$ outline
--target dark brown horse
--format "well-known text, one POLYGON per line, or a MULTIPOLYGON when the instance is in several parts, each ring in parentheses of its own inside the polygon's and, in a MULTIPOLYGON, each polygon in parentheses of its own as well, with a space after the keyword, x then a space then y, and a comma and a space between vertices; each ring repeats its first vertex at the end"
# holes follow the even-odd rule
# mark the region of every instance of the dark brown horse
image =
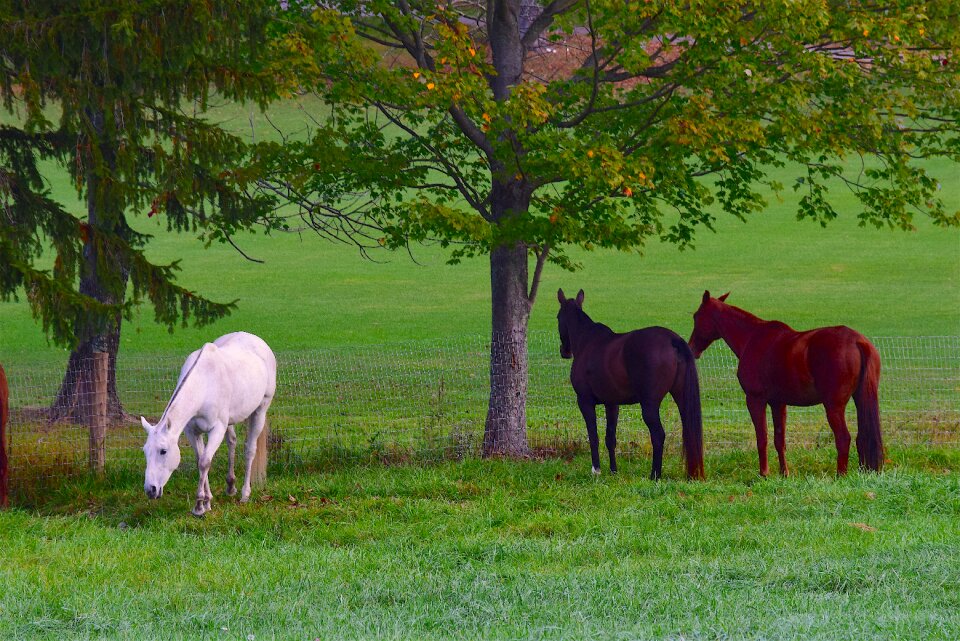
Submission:
POLYGON ((5 508, 8 504, 8 484, 9 480, 8 471, 8 459, 6 449, 7 438, 6 431, 9 415, 9 391, 5 373, 2 366, 0 366, 0 508, 5 508))
POLYGON ((659 411, 663 398, 669 392, 679 408, 682 426, 682 444, 689 478, 704 478, 702 427, 699 385, 695 359, 686 342, 677 334, 666 328, 650 327, 623 334, 616 333, 606 326, 595 322, 582 310, 584 293, 581 289, 575 299, 568 299, 558 290, 560 309, 558 316, 561 358, 573 358, 570 380, 577 395, 578 404, 586 424, 591 451, 593 473, 600 473, 596 409, 596 404, 604 404, 606 411, 606 440, 611 472, 616 472, 616 430, 620 405, 641 403, 643 418, 650 432, 653 454, 651 479, 659 479, 662 471, 662 458, 665 435, 659 411))
POLYGON ((863 335, 845 326, 828 327, 799 332, 778 321, 765 321, 741 309, 725 303, 728 293, 715 299, 705 290, 699 309, 694 314, 694 328, 688 343, 697 357, 715 340, 722 338, 739 358, 738 378, 746 396, 747 407, 755 427, 761 475, 768 475, 767 449, 766 406, 771 406, 774 426, 774 439, 782 475, 788 474, 785 452, 786 407, 823 404, 837 446, 837 473, 841 475, 847 472, 850 438, 845 419, 845 407, 852 396, 857 408, 858 431, 856 440, 860 466, 879 471, 883 462, 878 396, 880 360, 877 350, 863 335))

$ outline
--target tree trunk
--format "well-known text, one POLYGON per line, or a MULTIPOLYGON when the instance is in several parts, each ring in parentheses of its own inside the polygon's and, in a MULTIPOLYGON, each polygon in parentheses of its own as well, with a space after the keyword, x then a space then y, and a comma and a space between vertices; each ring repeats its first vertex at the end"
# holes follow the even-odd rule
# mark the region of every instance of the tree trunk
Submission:
POLYGON ((80 401, 82 391, 80 386, 85 375, 89 375, 89 367, 93 359, 95 342, 104 345, 109 357, 107 387, 107 401, 106 414, 108 423, 123 421, 130 418, 126 413, 118 396, 116 381, 116 366, 119 343, 121 318, 118 314, 116 321, 108 331, 95 337, 93 341, 84 342, 71 352, 64 377, 48 415, 50 421, 67 421, 79 423, 83 421, 83 413, 80 401))
MULTIPOLYGON (((505 242, 494 247, 490 255, 492 326, 490 356, 490 394, 482 452, 483 456, 498 455, 520 457, 529 453, 526 435, 527 359, 527 329, 531 305, 528 293, 528 250, 525 244, 517 242, 505 242)), ((502 227, 527 214, 532 190, 523 179, 511 178, 507 180, 494 180, 491 188, 490 201, 495 224, 502 227)))
POLYGON ((492 328, 490 355, 490 394, 482 452, 483 456, 500 455, 517 457, 529 454, 526 432, 527 366, 527 330, 530 308, 527 296, 528 256, 526 247, 521 244, 496 247, 491 253, 492 328))
MULTIPOLYGON (((65 374, 56 398, 49 411, 49 421, 67 420, 78 423, 84 421, 83 392, 82 383, 92 375, 91 369, 95 353, 107 353, 109 357, 107 384, 106 418, 108 422, 127 419, 116 389, 116 361, 119 348, 122 316, 118 313, 108 318, 89 317, 80 319, 76 328, 79 344, 71 353, 65 374)), ((108 305, 118 305, 124 302, 129 275, 128 269, 115 257, 100 255, 92 234, 88 234, 84 243, 79 292, 108 305), (116 269, 112 274, 101 273, 101 269, 116 269)), ((97 166, 88 158, 88 169, 86 174, 88 225, 92 229, 125 237, 126 222, 122 211, 116 211, 108 181, 101 180, 97 166)), ((112 171, 114 162, 113 147, 109 144, 99 143, 104 168, 112 171)), ((88 115, 98 136, 102 137, 104 129, 103 111, 89 110, 88 115)))

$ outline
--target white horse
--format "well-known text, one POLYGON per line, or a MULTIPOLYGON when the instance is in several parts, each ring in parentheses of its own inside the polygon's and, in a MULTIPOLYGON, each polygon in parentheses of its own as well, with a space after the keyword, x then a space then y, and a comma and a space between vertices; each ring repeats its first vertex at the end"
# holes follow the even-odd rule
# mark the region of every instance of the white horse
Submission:
POLYGON ((257 336, 243 332, 235 332, 221 337, 189 355, 181 371, 175 391, 159 421, 154 425, 140 417, 148 436, 144 448, 146 463, 144 490, 149 498, 156 499, 161 496, 164 486, 180 462, 179 437, 184 430, 196 454, 199 473, 199 485, 193 515, 200 516, 210 510, 212 495, 209 484, 208 475, 214 455, 226 436, 228 446, 227 495, 236 494, 234 468, 236 441, 235 423, 247 422, 247 436, 245 449, 246 469, 240 500, 246 502, 250 496, 250 475, 258 438, 264 427, 266 414, 276 390, 276 362, 274 354, 265 342, 257 336), (202 438, 204 434, 208 437, 205 445, 202 438))

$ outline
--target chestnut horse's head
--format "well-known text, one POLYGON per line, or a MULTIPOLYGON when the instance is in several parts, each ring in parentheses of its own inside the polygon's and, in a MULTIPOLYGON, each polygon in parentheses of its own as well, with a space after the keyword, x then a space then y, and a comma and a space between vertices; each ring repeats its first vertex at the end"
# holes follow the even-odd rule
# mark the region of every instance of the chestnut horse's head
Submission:
POLYGON ((693 313, 694 326, 688 343, 696 359, 715 341, 720 338, 720 334, 716 319, 716 315, 724 301, 729 296, 729 292, 717 298, 712 298, 709 292, 705 289, 701 304, 697 311, 693 313))
POLYGON ((558 299, 560 304, 560 308, 558 314, 558 329, 561 343, 560 350, 561 357, 565 359, 569 359, 573 357, 570 336, 571 327, 582 313, 582 306, 584 298, 584 293, 582 288, 578 293, 575 299, 569 299, 565 297, 562 289, 558 289, 558 299))

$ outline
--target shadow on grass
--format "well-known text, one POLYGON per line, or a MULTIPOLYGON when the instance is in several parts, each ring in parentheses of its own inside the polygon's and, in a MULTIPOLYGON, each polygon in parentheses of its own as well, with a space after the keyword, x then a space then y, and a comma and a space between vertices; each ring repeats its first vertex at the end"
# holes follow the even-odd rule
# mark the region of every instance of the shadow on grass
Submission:
MULTIPOLYGON (((281 461, 272 461, 265 486, 255 488, 251 503, 243 504, 225 494, 225 462, 218 459, 210 476, 215 512, 228 512, 236 516, 266 510, 273 513, 307 507, 321 509, 335 503, 340 495, 363 496, 368 490, 373 496, 407 494, 414 488, 425 496, 452 494, 452 498, 515 484, 519 493, 531 487, 574 485, 592 488, 598 483, 649 485, 650 458, 642 452, 620 455, 620 474, 613 476, 605 469, 599 478, 590 473, 589 457, 571 443, 540 448, 529 460, 482 460, 472 457, 456 460, 418 455, 414 452, 352 452, 330 451, 290 466, 281 461), (381 489, 369 490, 371 478, 381 489), (324 492, 318 485, 335 489, 324 492)), ((196 468, 186 464, 172 476, 160 501, 149 501, 143 493, 143 468, 127 465, 96 476, 81 468, 70 477, 53 477, 46 474, 29 475, 30 470, 19 470, 11 497, 12 506, 42 515, 85 514, 112 522, 130 524, 173 517, 189 517, 197 482, 196 468)), ((910 447, 889 449, 885 471, 902 470, 936 475, 955 474, 960 468, 960 451, 950 448, 910 447)), ((756 452, 731 450, 706 456, 707 479, 702 485, 705 490, 712 485, 739 484, 749 486, 766 481, 758 476, 756 452)), ((792 476, 783 482, 834 478, 835 454, 834 448, 788 450, 792 476)), ((677 456, 666 457, 663 483, 685 485, 682 460, 677 456)))

